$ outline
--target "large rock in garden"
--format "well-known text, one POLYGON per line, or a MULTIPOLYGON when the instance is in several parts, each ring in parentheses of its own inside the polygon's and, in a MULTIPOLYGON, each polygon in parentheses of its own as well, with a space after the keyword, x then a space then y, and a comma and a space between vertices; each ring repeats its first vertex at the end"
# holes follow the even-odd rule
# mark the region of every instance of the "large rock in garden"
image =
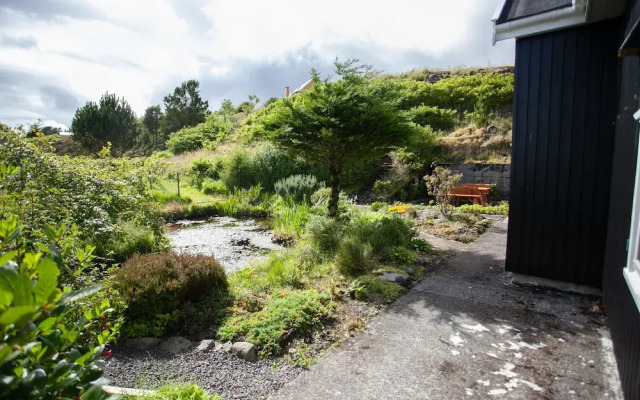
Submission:
POLYGON ((382 280, 386 280, 397 284, 403 285, 408 283, 409 281, 409 275, 405 274, 391 273, 385 273, 378 277, 378 278, 382 280))
POLYGON ((160 347, 163 350, 172 354, 177 354, 191 347, 192 346, 192 342, 185 338, 180 336, 174 336, 176 337, 171 337, 161 344, 160 347))
POLYGON ((204 340, 200 341, 200 342, 196 348, 196 351, 200 352, 204 352, 209 351, 215 348, 216 346, 215 341, 210 339, 206 339, 208 340, 204 340))
POLYGON ((232 345, 231 349, 232 353, 236 355, 239 358, 243 359, 247 361, 257 361, 257 351, 256 347, 252 343, 246 342, 237 342, 232 345))
POLYGON ((233 343, 229 341, 227 342, 220 342, 216 341, 215 344, 215 350, 220 351, 226 352, 227 353, 231 353, 232 344, 233 343))
POLYGON ((122 347, 130 349, 139 350, 147 350, 151 348, 155 347, 160 343, 160 339, 149 337, 142 337, 140 338, 134 338, 128 339, 123 343, 122 347))

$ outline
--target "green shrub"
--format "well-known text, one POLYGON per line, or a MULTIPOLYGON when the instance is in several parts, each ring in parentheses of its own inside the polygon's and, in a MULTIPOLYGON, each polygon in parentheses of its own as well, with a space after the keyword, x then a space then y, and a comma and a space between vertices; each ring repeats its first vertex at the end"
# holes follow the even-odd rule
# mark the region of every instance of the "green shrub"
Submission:
POLYGON ((426 240, 418 238, 413 238, 411 241, 411 248, 417 252, 427 254, 432 252, 433 248, 426 240))
POLYGON ((458 112, 456 110, 444 109, 423 105, 421 106, 415 107, 407 111, 407 113, 411 121, 422 126, 429 126, 435 130, 451 130, 455 125, 458 112))
MULTIPOLYGON (((25 252, 29 237, 20 235, 26 227, 21 226, 17 219, 2 219, 0 224, 0 332, 2 339, 0 346, 0 397, 6 399, 45 399, 68 398, 107 398, 96 381, 102 374, 102 354, 105 344, 113 339, 113 333, 105 323, 111 305, 106 300, 92 308, 79 313, 79 318, 73 318, 73 312, 78 309, 78 300, 95 293, 100 286, 87 287, 76 292, 67 287, 61 290, 58 280, 62 268, 67 267, 55 261, 60 250, 52 246, 45 254, 25 252)), ((82 264, 88 262, 83 258, 82 264)))
POLYGON ((314 246, 323 253, 326 254, 332 255, 336 253, 340 245, 342 238, 343 228, 340 222, 328 217, 322 216, 313 216, 307 224, 307 232, 313 246, 314 246))
POLYGON ((315 205, 322 206, 322 205, 326 206, 330 197, 331 192, 331 188, 321 188, 312 194, 311 198, 311 203, 315 205))
POLYGON ((343 275, 352 276, 357 276, 374 270, 376 264, 374 259, 372 247, 369 243, 364 243, 353 238, 348 237, 341 243, 336 261, 338 268, 343 275))
POLYGON ((167 148, 174 154, 180 154, 186 152, 198 150, 207 144, 219 140, 227 135, 230 130, 230 125, 220 120, 215 114, 211 114, 206 117, 205 122, 192 127, 186 127, 177 131, 172 133, 166 143, 167 148))
POLYGON ((225 310, 229 300, 229 289, 225 272, 215 259, 209 256, 166 253, 167 254, 135 255, 124 263, 115 276, 115 286, 128 304, 123 329, 126 336, 159 336, 174 331, 192 333, 207 330, 225 310), (191 312, 187 320, 185 313, 195 308, 200 312, 191 312))
POLYGON ((352 286, 354 289, 354 295, 356 299, 364 301, 370 301, 378 303, 391 303, 405 292, 405 288, 399 285, 389 281, 380 279, 374 276, 363 276, 353 281, 352 286))
POLYGON ((410 250, 406 247, 400 246, 395 246, 388 248, 383 258, 385 260, 393 263, 405 265, 410 264, 415 260, 415 254, 410 250))
POLYGON ((187 383, 189 384, 171 385, 166 385, 154 391, 153 394, 149 394, 141 396, 125 396, 124 400, 220 400, 220 397, 215 394, 211 395, 194 383, 187 383))
POLYGON ((505 202, 495 206, 484 206, 477 204, 464 204, 458 207, 456 207, 456 211, 460 212, 464 212, 478 214, 508 215, 509 209, 509 204, 505 202))
POLYGON ((234 187, 243 188, 249 187, 254 184, 255 180, 251 166, 249 153, 245 150, 236 150, 224 159, 224 165, 221 175, 221 179, 227 187, 232 188, 234 187))
POLYGON ((397 176, 393 177, 388 177, 383 180, 377 180, 374 184, 373 189, 373 193, 379 198, 391 201, 395 198, 397 198, 402 189, 410 180, 406 177, 397 176))
POLYGON ((204 159, 197 159, 192 162, 189 173, 191 180, 191 185, 199 189, 201 189, 202 182, 206 179, 210 179, 215 180, 220 178, 220 173, 223 167, 222 159, 217 161, 219 162, 214 162, 210 160, 204 159))
POLYGON ((229 190, 225 184, 220 180, 212 180, 207 178, 203 181, 202 186, 202 192, 207 195, 228 194, 229 190))
POLYGON ((388 207, 388 203, 384 202, 373 202, 371 205, 371 211, 376 212, 380 210, 386 211, 386 210, 388 207))
POLYGON ((265 276, 270 287, 277 288, 281 288, 287 286, 293 288, 302 288, 302 272, 297 264, 296 260, 290 256, 289 252, 275 252, 270 254, 268 258, 260 268, 265 271, 265 276))
POLYGON ((311 202, 311 196, 318 190, 324 187, 324 182, 318 182, 315 176, 309 175, 293 175, 278 181, 274 184, 274 189, 277 194, 283 197, 292 197, 295 202, 303 202, 301 201, 311 202))
POLYGON ((330 297, 327 293, 309 290, 288 292, 280 290, 267 302, 262 310, 255 312, 228 318, 218 330, 218 337, 223 340, 233 340, 239 337, 244 337, 250 342, 257 346, 261 357, 281 354, 288 343, 294 338, 310 336, 314 330, 323 328, 323 323, 333 315, 333 308, 330 297))
POLYGON ((0 208, 4 216, 15 216, 24 221, 29 221, 29 236, 35 250, 35 242, 49 246, 61 241, 70 247, 62 252, 70 271, 64 270, 61 280, 65 280, 77 266, 72 256, 76 249, 84 248, 85 244, 90 243, 96 246, 95 256, 109 257, 109 246, 121 233, 117 221, 128 221, 143 230, 151 229, 154 233, 154 240, 162 241, 162 218, 149 189, 149 177, 155 175, 158 165, 144 161, 118 158, 61 157, 47 151, 45 145, 37 138, 28 141, 18 137, 17 133, 4 128, 0 123, 0 161, 18 167, 18 172, 7 178, 0 193, 0 208), (64 234, 55 236, 47 234, 49 225, 64 228, 64 234))
POLYGON ((403 247, 409 247, 412 240, 417 233, 411 222, 394 214, 367 213, 360 215, 347 226, 345 236, 354 238, 361 243, 365 243, 370 245, 377 256, 384 256, 389 248, 398 246, 403 247))
MULTIPOLYGON (((123 221, 118 224, 116 230, 109 241, 103 247, 103 251, 109 253, 111 258, 118 262, 123 262, 135 254, 142 254, 165 250, 168 245, 167 239, 163 236, 157 237, 157 233, 149 228, 138 225, 130 221, 123 221)), ((95 247, 100 247, 99 242, 95 247)))

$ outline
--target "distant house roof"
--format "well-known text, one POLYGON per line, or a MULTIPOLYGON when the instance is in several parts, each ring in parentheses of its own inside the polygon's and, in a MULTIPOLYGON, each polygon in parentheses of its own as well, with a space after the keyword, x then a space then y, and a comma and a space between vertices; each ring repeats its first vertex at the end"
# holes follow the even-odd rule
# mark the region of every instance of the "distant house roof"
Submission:
POLYGON ((494 43, 501 40, 524 37, 585 24, 619 16, 624 12, 626 0, 503 0, 492 19, 494 26, 494 43))
POLYGON ((290 96, 297 93, 307 91, 311 89, 313 85, 313 79, 310 79, 304 83, 300 86, 291 92, 290 96))

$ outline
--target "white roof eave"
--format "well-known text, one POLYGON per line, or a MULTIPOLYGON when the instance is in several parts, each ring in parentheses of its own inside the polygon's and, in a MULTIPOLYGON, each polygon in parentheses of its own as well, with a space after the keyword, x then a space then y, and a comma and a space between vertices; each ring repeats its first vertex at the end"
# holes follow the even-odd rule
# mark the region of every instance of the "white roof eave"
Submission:
POLYGON ((494 25, 493 34, 493 45, 498 41, 514 38, 518 38, 566 28, 587 23, 587 0, 574 0, 572 6, 558 9, 549 12, 502 23, 498 23, 499 16, 505 2, 500 5, 498 10, 494 14, 492 21, 494 25))

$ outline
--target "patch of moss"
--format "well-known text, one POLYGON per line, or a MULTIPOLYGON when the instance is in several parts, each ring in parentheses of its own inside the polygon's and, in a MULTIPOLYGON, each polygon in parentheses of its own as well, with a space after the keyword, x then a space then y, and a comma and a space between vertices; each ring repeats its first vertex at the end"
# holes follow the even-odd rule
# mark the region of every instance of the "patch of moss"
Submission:
POLYGON ((356 299, 364 301, 370 301, 380 303, 391 303, 399 297, 405 292, 405 288, 392 282, 380 279, 374 276, 362 276, 354 281, 352 285, 354 288, 354 294, 356 299))

